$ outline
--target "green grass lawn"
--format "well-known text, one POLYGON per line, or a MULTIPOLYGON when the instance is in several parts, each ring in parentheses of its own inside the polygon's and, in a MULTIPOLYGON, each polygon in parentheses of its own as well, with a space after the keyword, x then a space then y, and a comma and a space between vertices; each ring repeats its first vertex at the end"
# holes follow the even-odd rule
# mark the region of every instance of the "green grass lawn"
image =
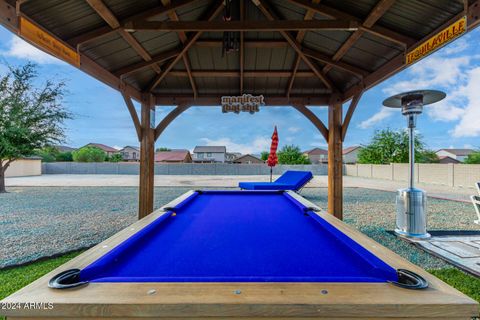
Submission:
MULTIPOLYGON (((78 251, 58 257, 36 262, 23 266, 2 270, 0 270, 0 300, 37 279, 81 253, 82 252, 78 251)), ((447 268, 432 270, 428 271, 465 294, 480 302, 480 279, 467 274, 455 268, 447 268)))

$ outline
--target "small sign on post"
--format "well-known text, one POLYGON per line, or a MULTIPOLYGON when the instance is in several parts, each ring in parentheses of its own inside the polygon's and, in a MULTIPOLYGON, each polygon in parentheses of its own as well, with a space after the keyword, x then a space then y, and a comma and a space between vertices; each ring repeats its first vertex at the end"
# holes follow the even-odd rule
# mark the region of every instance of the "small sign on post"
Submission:
POLYGON ((35 44, 56 57, 73 65, 79 68, 80 64, 80 57, 78 53, 59 40, 54 37, 24 17, 20 17, 20 35, 29 41, 35 44))
POLYGON ((430 38, 406 54, 405 59, 406 66, 419 60, 433 52, 449 42, 453 40, 458 37, 466 31, 467 27, 467 20, 466 16, 465 16, 453 23, 430 38))
POLYGON ((225 113, 232 112, 237 113, 244 112, 248 112, 252 114, 259 111, 259 107, 265 104, 263 95, 255 96, 248 94, 244 94, 241 96, 222 96, 221 98, 222 112, 225 113))

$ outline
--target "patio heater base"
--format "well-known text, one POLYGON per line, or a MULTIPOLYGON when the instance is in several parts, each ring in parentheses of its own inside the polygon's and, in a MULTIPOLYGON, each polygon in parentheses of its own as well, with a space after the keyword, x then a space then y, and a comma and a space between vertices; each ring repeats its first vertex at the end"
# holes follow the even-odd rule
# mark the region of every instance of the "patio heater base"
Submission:
POLYGON ((396 223, 396 227, 395 232, 398 236, 416 239, 428 239, 432 236, 426 231, 426 192, 420 189, 414 188, 407 188, 397 190, 396 203, 397 212, 396 223))

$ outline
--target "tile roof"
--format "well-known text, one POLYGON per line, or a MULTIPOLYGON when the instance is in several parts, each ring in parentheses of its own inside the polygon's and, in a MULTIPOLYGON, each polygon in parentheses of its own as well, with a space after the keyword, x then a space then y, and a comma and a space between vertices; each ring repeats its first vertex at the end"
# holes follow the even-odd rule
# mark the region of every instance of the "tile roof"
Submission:
POLYGON ((353 146, 343 149, 342 153, 344 154, 344 155, 354 151, 359 148, 362 148, 359 146, 353 146))
POLYGON ((178 161, 182 161, 186 158, 190 151, 186 150, 173 150, 171 151, 164 151, 156 152, 155 155, 155 162, 159 162, 178 161))
POLYGON ((456 155, 457 156, 466 156, 474 152, 476 150, 470 149, 440 149, 436 152, 442 151, 442 150, 456 155))
POLYGON ((115 152, 120 151, 114 148, 103 144, 97 143, 90 143, 86 145, 83 147, 87 146, 91 146, 99 148, 106 152, 115 152))
POLYGON ((193 151, 195 153, 201 152, 220 153, 226 153, 226 147, 224 146, 196 146, 193 151))
POLYGON ((313 155, 327 155, 328 153, 328 151, 324 149, 318 148, 314 148, 310 150, 308 150, 303 152, 304 154, 313 155))

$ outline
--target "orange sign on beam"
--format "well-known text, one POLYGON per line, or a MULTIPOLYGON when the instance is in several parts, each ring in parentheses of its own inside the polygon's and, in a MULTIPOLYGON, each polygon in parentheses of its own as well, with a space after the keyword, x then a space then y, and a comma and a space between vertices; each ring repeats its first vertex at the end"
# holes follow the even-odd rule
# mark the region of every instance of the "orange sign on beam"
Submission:
POLYGON ((24 17, 20 17, 20 34, 24 39, 28 40, 56 57, 77 67, 81 66, 80 65, 80 56, 77 52, 61 42, 51 35, 37 26, 24 17))
POLYGON ((466 15, 460 19, 447 27, 406 54, 406 64, 408 65, 415 62, 433 52, 454 39, 458 37, 466 31, 467 23, 466 15))

